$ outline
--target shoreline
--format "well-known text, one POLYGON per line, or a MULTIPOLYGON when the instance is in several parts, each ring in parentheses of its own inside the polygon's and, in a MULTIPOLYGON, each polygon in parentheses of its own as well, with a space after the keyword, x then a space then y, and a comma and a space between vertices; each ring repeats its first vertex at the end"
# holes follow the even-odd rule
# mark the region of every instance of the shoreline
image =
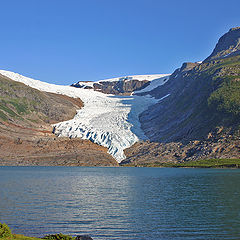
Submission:
POLYGON ((0 167, 98 167, 102 168, 123 167, 138 167, 153 168, 151 167, 158 168, 205 168, 226 169, 236 169, 240 168, 240 159, 204 159, 202 160, 191 161, 183 162, 163 162, 143 163, 137 164, 131 163, 127 163, 121 164, 121 163, 117 166, 90 166, 92 165, 86 166, 81 166, 61 165, 54 165, 56 166, 48 165, 0 165, 0 167))
POLYGON ((240 168, 240 159, 205 159, 201 160, 192 161, 184 162, 177 162, 179 163, 173 162, 159 162, 149 163, 135 164, 133 163, 120 165, 120 166, 125 167, 141 167, 170 168, 209 168, 228 169, 236 169, 240 168))

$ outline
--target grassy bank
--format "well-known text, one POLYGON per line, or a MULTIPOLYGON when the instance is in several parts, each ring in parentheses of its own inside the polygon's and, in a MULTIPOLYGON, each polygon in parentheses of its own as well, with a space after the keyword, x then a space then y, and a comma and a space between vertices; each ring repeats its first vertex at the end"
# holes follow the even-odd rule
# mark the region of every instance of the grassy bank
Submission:
POLYGON ((132 164, 126 164, 122 166, 127 166, 146 167, 160 167, 179 168, 188 168, 186 167, 193 168, 240 168, 240 159, 205 159, 203 160, 191 161, 187 162, 177 163, 166 162, 162 163, 159 162, 149 163, 140 164, 136 165, 132 164))
MULTIPOLYGON (((54 240, 74 240, 77 238, 70 236, 61 234, 48 235, 42 238, 27 237, 23 235, 17 234, 12 234, 12 233, 9 227, 5 224, 0 223, 0 240, 37 240, 41 239, 54 240)), ((90 239, 92 238, 87 238, 90 239)))

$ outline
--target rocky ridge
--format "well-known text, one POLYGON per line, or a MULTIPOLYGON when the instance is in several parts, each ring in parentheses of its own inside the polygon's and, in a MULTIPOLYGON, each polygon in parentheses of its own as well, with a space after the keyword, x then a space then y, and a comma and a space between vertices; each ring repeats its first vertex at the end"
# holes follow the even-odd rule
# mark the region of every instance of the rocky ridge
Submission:
POLYGON ((231 56, 238 55, 240 54, 240 27, 234 27, 236 28, 232 28, 225 34, 220 38, 215 48, 212 53, 205 61, 205 62, 231 56))

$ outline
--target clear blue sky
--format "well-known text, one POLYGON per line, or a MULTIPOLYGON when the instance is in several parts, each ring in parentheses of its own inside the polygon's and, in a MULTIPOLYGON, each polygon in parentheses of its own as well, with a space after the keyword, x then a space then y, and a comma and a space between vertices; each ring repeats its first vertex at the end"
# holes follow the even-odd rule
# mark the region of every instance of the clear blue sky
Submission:
POLYGON ((1 28, 0 47, 0 69, 11 70, 30 77, 53 83, 70 84, 79 80, 95 80, 133 74, 166 73, 171 73, 185 61, 199 61, 207 57, 213 49, 219 37, 232 27, 240 26, 240 0, 234 0, 122 0, 1 0, 0 24, 1 28))

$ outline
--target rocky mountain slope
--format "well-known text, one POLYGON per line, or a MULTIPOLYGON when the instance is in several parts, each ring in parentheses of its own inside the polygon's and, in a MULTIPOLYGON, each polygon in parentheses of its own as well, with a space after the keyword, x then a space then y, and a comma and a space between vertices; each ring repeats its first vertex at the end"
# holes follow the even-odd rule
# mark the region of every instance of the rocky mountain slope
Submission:
POLYGON ((107 153, 107 149, 99 146, 87 140, 62 138, 58 139, 52 132, 52 128, 51 124, 73 118, 77 109, 83 107, 83 102, 78 98, 73 98, 63 95, 44 92, 31 88, 21 83, 12 80, 0 74, 0 165, 72 165, 79 166, 86 165, 93 166, 97 165, 106 166, 113 166, 117 165, 116 161, 107 153))
POLYGON ((228 33, 224 34, 219 40, 215 48, 212 53, 205 61, 206 62, 208 61, 220 59, 226 57, 235 56, 240 54, 240 27, 234 27, 236 28, 231 28, 228 33))
POLYGON ((167 83, 147 93, 159 99, 167 95, 169 96, 156 104, 149 107, 147 111, 143 112, 140 116, 141 125, 145 133, 149 138, 151 142, 146 142, 141 145, 136 144, 131 148, 125 151, 127 158, 124 162, 143 162, 152 159, 152 161, 186 161, 204 158, 240 158, 239 144, 240 130, 240 54, 239 50, 240 34, 240 28, 234 28, 221 37, 212 54, 203 63, 185 63, 181 68, 176 70, 170 77, 167 83), (152 142, 160 142, 163 144, 157 144, 152 142))

